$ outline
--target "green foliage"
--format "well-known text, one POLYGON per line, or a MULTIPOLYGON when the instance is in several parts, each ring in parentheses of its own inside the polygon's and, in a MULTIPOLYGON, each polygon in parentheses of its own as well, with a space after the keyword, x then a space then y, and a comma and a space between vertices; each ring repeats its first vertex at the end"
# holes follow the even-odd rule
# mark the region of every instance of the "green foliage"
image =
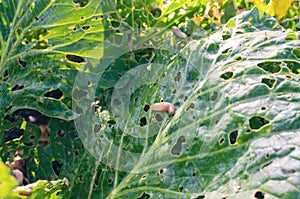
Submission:
MULTIPOLYGON (((300 35, 297 27, 299 10, 294 6, 289 9, 287 16, 280 23, 293 30, 285 31, 276 20, 254 9, 231 18, 243 8, 250 9, 252 5, 245 1, 225 1, 217 5, 212 1, 171 1, 167 5, 162 1, 122 1, 40 0, 36 1, 14 0, 1 0, 0 5, 1 20, 0 27, 1 56, 0 69, 1 78, 0 119, 0 154, 3 162, 11 161, 16 151, 22 151, 22 158, 26 159, 25 177, 32 183, 42 179, 34 187, 31 197, 92 198, 193 198, 242 198, 246 196, 284 198, 296 198, 300 193, 298 185, 300 168, 299 155, 299 76, 300 68, 299 57, 300 35), (48 117, 47 128, 51 144, 43 148, 37 144, 43 129, 34 125, 29 115, 21 119, 17 113, 36 110, 48 117), (172 103, 178 108, 174 116, 150 110, 150 105, 162 100, 172 103), (189 37, 183 40, 171 32, 172 26, 176 26, 189 37), (69 183, 64 180, 52 181, 67 178, 69 183)), ((8 183, 12 180, 5 177, 4 182, 8 183)))

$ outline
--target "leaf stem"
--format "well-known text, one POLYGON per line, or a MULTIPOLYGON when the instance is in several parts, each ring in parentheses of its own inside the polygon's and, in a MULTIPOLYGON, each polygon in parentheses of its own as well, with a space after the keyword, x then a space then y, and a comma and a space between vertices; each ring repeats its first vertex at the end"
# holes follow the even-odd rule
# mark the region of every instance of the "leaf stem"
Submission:
MULTIPOLYGON (((7 58, 10 45, 12 41, 12 38, 14 34, 16 27, 16 21, 19 14, 22 6, 23 4, 23 0, 19 0, 18 3, 17 7, 13 20, 12 24, 7 41, 5 47, 3 47, 2 55, 0 63, 0 75, 2 75, 5 69, 6 62, 7 62, 6 58, 7 58)), ((3 41, 1 41, 2 43, 2 45, 4 45, 3 41)), ((1 37, 2 39, 0 40, 3 40, 2 36, 1 37)))

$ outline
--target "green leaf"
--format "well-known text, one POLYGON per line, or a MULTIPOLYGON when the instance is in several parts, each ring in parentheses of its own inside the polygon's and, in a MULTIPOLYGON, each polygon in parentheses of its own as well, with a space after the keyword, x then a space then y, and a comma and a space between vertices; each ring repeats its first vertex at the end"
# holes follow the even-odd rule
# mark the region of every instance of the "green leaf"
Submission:
POLYGON ((1 188, 0 197, 3 198, 7 198, 12 196, 11 192, 17 185, 17 181, 11 176, 8 168, 4 163, 0 162, 0 190, 1 188))
MULTIPOLYGON (((295 185, 299 180, 300 163, 299 150, 299 97, 300 90, 298 68, 299 62, 293 54, 299 49, 300 40, 286 40, 286 34, 279 27, 275 20, 261 15, 256 8, 233 18, 236 27, 228 29, 226 27, 202 41, 192 40, 174 56, 166 59, 158 56, 155 63, 138 65, 124 74, 115 85, 109 100, 109 112, 100 103, 96 111, 97 115, 92 111, 87 110, 84 116, 75 121, 78 132, 85 146, 102 164, 107 164, 106 169, 98 170, 91 184, 90 192, 92 198, 97 198, 97 193, 102 193, 102 198, 137 198, 141 197, 162 198, 221 198, 225 197, 242 198, 246 196, 284 198, 296 197, 300 191, 295 185), (161 100, 173 103, 177 109, 173 117, 164 112, 156 112, 149 109, 150 105, 161 100), (100 186, 94 183, 96 179, 101 182, 100 186), (224 39, 224 32, 231 37, 224 39)), ((299 33, 294 33, 299 39, 299 33)))

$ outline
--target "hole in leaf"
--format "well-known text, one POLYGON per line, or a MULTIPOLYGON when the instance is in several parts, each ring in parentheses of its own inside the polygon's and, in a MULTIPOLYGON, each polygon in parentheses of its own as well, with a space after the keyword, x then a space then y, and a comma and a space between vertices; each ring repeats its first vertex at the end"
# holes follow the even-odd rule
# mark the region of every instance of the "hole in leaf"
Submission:
POLYGON ((19 84, 15 85, 12 89, 12 91, 16 91, 21 90, 24 88, 24 85, 17 85, 19 84))
POLYGON ((188 109, 193 109, 194 107, 194 103, 190 103, 187 108, 186 111, 190 110, 188 109))
POLYGON ((223 40, 227 40, 227 39, 231 38, 231 37, 230 33, 226 32, 222 34, 222 38, 223 40))
POLYGON ((166 171, 164 169, 160 169, 157 171, 157 175, 161 175, 166 171))
POLYGON ((204 199, 205 197, 205 195, 200 195, 194 198, 192 199, 204 199))
POLYGON ((180 185, 179 190, 178 188, 179 192, 183 192, 183 188, 184 189, 182 185, 180 185))
POLYGON ((227 54, 231 49, 232 48, 228 48, 224 50, 223 49, 222 54, 227 54))
POLYGON ((156 121, 158 122, 162 122, 163 120, 162 116, 160 114, 156 114, 155 117, 156 121))
POLYGON ((85 63, 85 59, 79 56, 73 55, 66 55, 66 59, 71 62, 80 63, 85 63))
POLYGON ((238 135, 238 131, 236 130, 232 132, 229 134, 229 141, 231 145, 234 145, 236 143, 238 135))
POLYGON ((48 92, 44 94, 44 97, 48 97, 56 99, 61 99, 61 98, 63 95, 62 91, 59 89, 55 89, 57 90, 53 90, 48 92))
POLYGON ((184 136, 180 136, 177 140, 176 144, 172 147, 171 152, 172 155, 179 156, 182 149, 182 143, 185 142, 185 138, 184 136))
POLYGON ((116 124, 117 123, 113 120, 110 120, 106 122, 111 126, 116 124))
POLYGON ((266 110, 266 107, 261 107, 261 110, 266 110))
POLYGON ((282 173, 286 175, 289 175, 294 173, 297 171, 294 169, 281 169, 282 173))
POLYGON ((144 192, 143 193, 140 197, 136 198, 137 199, 149 199, 150 197, 150 195, 144 192))
POLYGON ((233 72, 229 71, 224 73, 219 77, 225 80, 227 80, 231 78, 232 78, 233 74, 233 72))
POLYGON ((66 136, 66 132, 63 130, 59 130, 58 132, 58 136, 62 137, 66 136))
POLYGON ((150 108, 151 107, 147 104, 146 104, 143 109, 145 112, 149 112, 148 111, 150 108))
POLYGON ((151 12, 152 16, 155 18, 159 18, 160 17, 162 12, 161 8, 157 7, 152 7, 151 12))
POLYGON ((24 130, 23 129, 13 128, 8 131, 4 131, 4 141, 6 142, 19 138, 24 134, 24 130))
POLYGON ((74 3, 79 3, 80 7, 83 7, 87 5, 88 4, 90 0, 73 0, 74 3))
POLYGON ((18 58, 18 63, 21 65, 19 66, 26 67, 27 63, 28 62, 24 61, 20 58, 18 58))
POLYGON ((269 88, 273 88, 274 82, 275 84, 275 79, 273 78, 263 78, 261 81, 261 83, 266 84, 269 88))
POLYGON ((176 94, 177 90, 175 88, 172 92, 172 94, 176 94))
POLYGON ((224 143, 225 139, 223 138, 222 137, 219 141, 219 144, 222 145, 224 143))
POLYGON ((271 161, 267 163, 262 166, 262 169, 270 165, 270 163, 271 165, 273 161, 271 161))
POLYGON ((264 199, 264 195, 266 194, 260 191, 257 191, 254 196, 255 198, 260 199, 264 199))
POLYGON ((91 26, 82 26, 81 29, 83 30, 87 30, 91 28, 91 26))
POLYGON ((268 72, 273 73, 278 73, 281 69, 281 62, 275 62, 268 61, 264 62, 257 64, 257 66, 268 72))
POLYGON ((3 77, 3 81, 7 81, 9 77, 8 72, 8 70, 5 70, 3 77))
POLYGON ((218 92, 214 91, 211 96, 210 99, 211 101, 215 101, 216 100, 218 96, 218 92))
POLYGON ((52 168, 56 175, 59 176, 61 169, 61 168, 63 165, 63 163, 61 163, 55 160, 55 161, 52 162, 52 168))
POLYGON ((233 59, 236 61, 241 61, 242 59, 242 57, 240 56, 235 56, 233 59))
POLYGON ((174 80, 175 81, 180 81, 181 77, 181 72, 178 72, 175 77, 174 80))
POLYGON ((269 123, 270 122, 266 119, 262 117, 258 116, 256 116, 252 117, 249 121, 249 125, 251 129, 255 129, 256 130, 261 128, 269 123))
POLYGON ((270 154, 266 154, 266 158, 269 158, 270 156, 270 154))
POLYGON ((140 118, 140 126, 142 127, 146 125, 147 125, 147 119, 145 117, 141 117, 143 118, 140 118))
POLYGON ((74 153, 76 157, 77 156, 79 155, 79 151, 77 150, 76 149, 74 153))
POLYGON ((300 72, 300 63, 295 61, 287 61, 284 63, 286 63, 288 68, 289 68, 291 72, 298 75, 300 72))
POLYGON ((107 182, 109 183, 107 184, 112 184, 113 181, 110 177, 107 182))

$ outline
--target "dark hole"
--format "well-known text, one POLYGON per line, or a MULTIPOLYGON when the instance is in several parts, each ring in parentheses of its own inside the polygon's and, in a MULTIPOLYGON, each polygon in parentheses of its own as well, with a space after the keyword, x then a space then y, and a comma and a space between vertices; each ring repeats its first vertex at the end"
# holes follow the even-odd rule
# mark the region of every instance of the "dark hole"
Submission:
POLYGON ((193 172, 192 175, 194 178, 196 176, 196 172, 193 172))
POLYGON ((266 154, 266 158, 269 158, 270 156, 270 154, 266 154))
POLYGON ((73 92, 73 96, 74 98, 79 100, 80 99, 86 96, 87 95, 87 91, 83 90, 81 90, 75 89, 73 92))
POLYGON ((230 34, 223 34, 222 37, 223 40, 226 40, 232 37, 231 36, 230 34))
POLYGON ((213 101, 215 101, 216 100, 218 96, 218 92, 214 91, 211 96, 210 100, 213 101))
POLYGON ((68 129, 71 131, 75 131, 77 129, 73 126, 68 129))
POLYGON ((172 94, 176 94, 177 90, 175 88, 172 92, 172 94))
POLYGON ((228 48, 223 51, 222 50, 222 54, 227 54, 231 48, 228 48))
POLYGON ((220 144, 223 144, 225 140, 224 138, 221 138, 219 141, 220 144))
POLYGON ((194 103, 190 103, 192 104, 189 104, 186 110, 187 112, 189 109, 193 109, 194 107, 194 103))
POLYGON ((113 120, 110 120, 106 122, 110 125, 115 125, 117 123, 113 120))
POLYGON ((48 92, 44 94, 44 97, 48 97, 56 99, 60 99, 63 95, 62 91, 59 89, 55 89, 57 90, 53 90, 48 92))
POLYGON ((205 195, 200 195, 195 198, 192 199, 204 199, 205 197, 205 195))
POLYGON ((143 118, 140 118, 140 126, 142 127, 146 125, 147 125, 147 119, 145 117, 141 117, 143 118))
POLYGON ((262 83, 266 84, 269 88, 272 88, 275 82, 275 79, 271 78, 264 78, 261 80, 261 84, 262 83))
POLYGON ((81 63, 85 62, 85 59, 79 56, 73 55, 66 55, 67 60, 72 61, 70 62, 81 63))
POLYGON ((251 129, 255 129, 256 130, 261 128, 269 123, 269 121, 262 117, 258 116, 256 116, 252 117, 249 121, 249 125, 251 129))
POLYGON ((57 176, 59 176, 61 169, 61 168, 63 164, 64 163, 61 163, 55 160, 55 161, 52 162, 52 166, 53 170, 57 176))
POLYGON ((160 114, 156 114, 155 117, 156 121, 159 122, 163 121, 163 119, 161 115, 160 114))
POLYGON ((67 134, 66 133, 64 130, 59 130, 58 132, 58 136, 63 137, 67 134))
POLYGON ((146 113, 150 108, 151 107, 147 104, 146 104, 143 109, 146 113))
POLYGON ((27 122, 32 123, 37 125, 44 124, 44 125, 49 123, 50 118, 49 117, 44 115, 37 111, 32 109, 20 109, 16 111, 12 114, 14 116, 12 117, 20 118, 20 117, 25 119, 27 122), (31 117, 35 118, 35 121, 30 120, 31 117))
POLYGON ((242 59, 242 57, 241 56, 238 56, 234 57, 234 60, 237 61, 241 61, 242 59))
POLYGON ((113 99, 113 105, 115 106, 119 106, 121 103, 122 102, 118 99, 113 99))
POLYGON ((142 194, 143 195, 135 199, 149 199, 150 197, 150 195, 145 193, 145 192, 142 194))
POLYGON ((81 173, 78 177, 78 178, 81 183, 83 179, 83 175, 81 173))
POLYGON ((273 161, 271 161, 267 163, 262 166, 262 169, 270 165, 270 163, 271 165, 273 161))
POLYGON ((84 20, 86 18, 82 16, 81 19, 82 20, 84 20))
POLYGON ((17 85, 19 84, 15 85, 12 89, 12 91, 16 91, 21 90, 24 88, 24 85, 17 85))
POLYGON ((286 62, 288 68, 289 68, 291 72, 295 74, 299 74, 300 72, 300 63, 295 61, 285 61, 285 64, 286 62))
POLYGON ((34 139, 35 137, 35 135, 31 135, 30 138, 30 139, 34 139))
POLYGON ((91 26, 83 26, 81 27, 83 30, 87 30, 91 28, 91 26))
POLYGON ((163 174, 164 172, 163 168, 162 170, 161 168, 158 172, 159 175, 163 174))
POLYGON ((19 138, 24 134, 24 130, 23 129, 13 128, 8 131, 4 131, 4 141, 6 142, 19 138))
POLYGON ((20 58, 18 58, 18 62, 22 67, 26 67, 27 63, 28 62, 24 61, 20 58))
POLYGON ((177 140, 176 144, 172 147, 171 152, 172 155, 179 156, 182 149, 182 143, 185 142, 185 138, 184 136, 180 136, 177 140))
POLYGON ((174 80, 175 81, 179 81, 181 78, 181 72, 178 72, 175 77, 174 80))
POLYGON ((78 29, 75 27, 74 26, 73 31, 76 31, 78 29))
POLYGON ((236 130, 232 132, 229 134, 229 140, 231 145, 235 144, 238 136, 238 131, 236 130))
POLYGON ((107 182, 109 183, 107 184, 111 184, 113 181, 110 177, 107 182))
POLYGON ((77 156, 79 155, 79 151, 77 150, 76 149, 74 153, 76 157, 77 156))
POLYGON ((7 81, 8 77, 9 77, 8 73, 8 69, 7 71, 6 69, 3 77, 3 81, 7 81))
POLYGON ((183 192, 183 188, 184 190, 183 186, 180 186, 179 188, 179 192, 183 192))
POLYGON ((31 147, 35 145, 34 144, 33 142, 24 142, 24 145, 27 146, 31 147))
POLYGON ((261 107, 261 110, 266 110, 266 107, 261 107))
POLYGON ((138 99, 138 98, 137 96, 135 99, 135 103, 138 99))
POLYGON ((273 73, 278 73, 281 69, 280 64, 281 66, 281 62, 274 62, 266 61, 268 62, 264 62, 257 64, 257 66, 263 69, 268 72, 273 73))
POLYGON ((151 15, 152 13, 153 17, 158 18, 160 17, 162 12, 161 8, 157 7, 152 7, 151 11, 151 15))
POLYGON ((231 78, 232 78, 233 74, 234 73, 230 71, 228 72, 223 73, 220 77, 221 78, 225 80, 227 80, 231 78))
POLYGON ((35 20, 39 20, 39 18, 37 17, 35 17, 35 20))
POLYGON ((266 194, 260 191, 257 191, 254 196, 255 198, 260 199, 264 199, 264 195, 266 194))

